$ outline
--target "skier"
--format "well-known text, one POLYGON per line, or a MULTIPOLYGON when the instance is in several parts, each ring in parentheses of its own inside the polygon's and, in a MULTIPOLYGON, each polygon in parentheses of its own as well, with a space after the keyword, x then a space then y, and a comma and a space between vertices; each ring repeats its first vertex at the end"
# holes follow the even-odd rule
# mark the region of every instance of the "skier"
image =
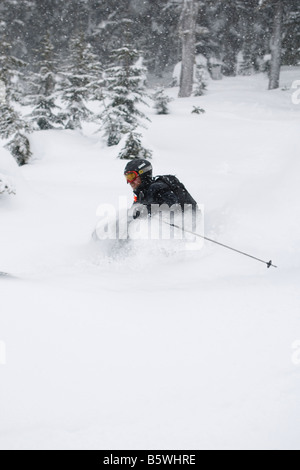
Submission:
POLYGON ((188 207, 192 207, 193 211, 197 211, 197 203, 188 192, 182 183, 173 175, 158 176, 153 179, 153 167, 149 161, 142 159, 135 158, 128 163, 125 168, 124 173, 127 182, 133 190, 134 194, 134 202, 133 206, 134 212, 134 218, 153 214, 152 205, 159 206, 166 205, 176 210, 183 212, 188 207))
MULTIPOLYGON (((113 223, 116 227, 116 232, 112 233, 118 233, 118 238, 123 242, 128 239, 128 230, 129 226, 133 220, 150 217, 151 223, 155 223, 154 216, 160 213, 164 215, 164 221, 168 224, 168 220, 172 223, 176 222, 183 229, 186 225, 190 230, 195 227, 196 217, 199 212, 196 202, 188 192, 184 186, 175 176, 171 175, 157 176, 153 178, 153 168, 149 161, 142 159, 135 158, 126 165, 124 173, 127 182, 133 190, 134 194, 134 202, 127 214, 126 224, 118 219, 113 223), (124 233, 121 231, 125 229, 124 233)), ((105 220, 97 225, 97 229, 93 233, 92 238, 96 241, 101 238, 97 233, 106 234, 106 229, 107 221, 105 220)))

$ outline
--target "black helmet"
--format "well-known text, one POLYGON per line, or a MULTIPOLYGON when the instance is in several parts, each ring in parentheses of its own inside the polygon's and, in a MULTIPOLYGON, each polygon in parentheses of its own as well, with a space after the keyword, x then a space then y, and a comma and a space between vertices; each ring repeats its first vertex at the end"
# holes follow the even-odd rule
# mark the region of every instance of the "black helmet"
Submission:
POLYGON ((144 159, 141 159, 135 158, 128 163, 125 168, 124 173, 125 174, 129 172, 133 171, 137 172, 142 179, 145 177, 150 178, 152 177, 153 169, 152 164, 148 161, 144 159))

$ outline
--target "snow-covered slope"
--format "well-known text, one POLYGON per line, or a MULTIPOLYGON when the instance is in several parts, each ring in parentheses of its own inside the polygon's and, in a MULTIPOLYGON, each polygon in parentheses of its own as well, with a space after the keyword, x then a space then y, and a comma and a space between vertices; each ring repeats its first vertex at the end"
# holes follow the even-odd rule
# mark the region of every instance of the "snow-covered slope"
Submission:
MULTIPOLYGON (((142 249, 138 247, 130 255, 116 259, 104 258, 99 248, 90 243, 90 235, 96 223, 96 209, 101 202, 117 204, 119 196, 132 197, 123 177, 124 162, 116 159, 116 148, 107 149, 88 126, 85 133, 51 131, 35 133, 32 137, 34 158, 31 164, 21 168, 22 190, 10 204, 1 204, 0 271, 7 271, 16 277, 0 278, 1 299, 0 338, 6 349, 6 365, 0 365, 0 449, 192 449, 299 448, 300 407, 299 402, 300 368, 295 341, 300 339, 299 313, 300 239, 299 122, 300 107, 292 104, 291 90, 268 92, 266 79, 261 75, 210 82, 206 96, 199 98, 177 99, 170 104, 170 116, 156 116, 152 110, 147 110, 152 121, 144 135, 144 144, 154 150, 155 174, 176 173, 197 200, 205 206, 205 234, 279 265, 278 269, 268 269, 262 264, 208 243, 198 252, 168 256, 153 247, 142 249), (190 114, 194 105, 206 109, 205 115, 190 114)), ((299 68, 283 71, 282 82, 289 88, 293 80, 299 79, 299 68)), ((176 98, 177 88, 168 91, 176 98)))

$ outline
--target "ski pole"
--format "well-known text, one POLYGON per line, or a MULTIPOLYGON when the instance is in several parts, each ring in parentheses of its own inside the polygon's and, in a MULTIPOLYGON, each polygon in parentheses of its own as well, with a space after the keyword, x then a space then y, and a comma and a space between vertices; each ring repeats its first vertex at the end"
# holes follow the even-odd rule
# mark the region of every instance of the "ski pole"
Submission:
POLYGON ((193 232, 185 229, 175 224, 174 224, 164 221, 166 224, 179 229, 183 231, 184 232, 189 233, 195 236, 211 242, 223 247, 251 258, 263 263, 267 265, 267 269, 268 268, 272 267, 277 268, 277 266, 273 264, 271 259, 269 262, 268 262, 258 258, 249 254, 226 245, 202 235, 193 232))

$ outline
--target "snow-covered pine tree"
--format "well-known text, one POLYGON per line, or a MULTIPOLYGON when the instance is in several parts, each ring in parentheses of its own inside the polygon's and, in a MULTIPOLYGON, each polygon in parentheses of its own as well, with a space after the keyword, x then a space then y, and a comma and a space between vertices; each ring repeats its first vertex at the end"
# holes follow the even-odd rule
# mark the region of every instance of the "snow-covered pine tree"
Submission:
POLYGON ((6 146, 6 147, 11 153, 14 157, 20 167, 21 166, 27 164, 32 154, 28 137, 24 134, 22 130, 16 132, 12 139, 6 146))
POLYGON ((104 74, 105 85, 104 110, 99 116, 102 122, 101 128, 104 132, 108 146, 118 145, 123 135, 134 130, 139 126, 143 126, 142 120, 150 120, 138 107, 139 104, 147 104, 145 100, 147 96, 145 84, 146 74, 146 70, 142 65, 139 52, 128 44, 119 49, 114 50, 111 56, 115 65, 108 68, 104 74))
POLYGON ((118 158, 123 159, 130 160, 135 158, 150 159, 152 158, 152 151, 143 147, 141 140, 141 134, 131 131, 128 135, 123 148, 119 153, 118 158))
MULTIPOLYGON (((97 2, 97 6, 94 10, 94 19, 97 10, 98 17, 92 32, 91 39, 93 44, 105 66, 105 68, 108 67, 111 62, 111 51, 122 47, 124 43, 124 38, 126 38, 126 42, 132 42, 128 40, 129 24, 128 17, 130 14, 130 6, 131 0, 101 0, 100 2, 96 0, 90 0, 97 2)), ((138 33, 135 28, 135 36, 136 38, 138 33)))
POLYGON ((5 40, 5 36, 0 29, 0 89, 0 138, 6 140, 12 138, 6 145, 20 166, 27 163, 31 155, 29 140, 24 133, 30 131, 29 127, 19 113, 16 112, 10 102, 11 100, 18 101, 22 92, 19 87, 19 80, 21 75, 20 68, 25 65, 24 62, 17 59, 10 54, 12 47, 10 43, 5 40))
POLYGON ((88 87, 89 95, 89 99, 92 101, 103 101, 103 89, 104 85, 103 76, 103 67, 100 61, 98 56, 93 52, 93 47, 88 43, 86 47, 85 53, 86 71, 90 78, 90 82, 88 87))
POLYGON ((23 74, 22 69, 26 66, 25 62, 11 55, 12 47, 11 43, 7 41, 5 33, 1 29, 0 25, 0 81, 5 84, 6 92, 6 99, 9 101, 20 101, 23 94, 23 85, 22 87, 23 74))
POLYGON ((158 115, 165 115, 169 114, 169 109, 168 104, 173 100, 169 96, 165 94, 165 91, 163 87, 161 87, 156 90, 152 98, 154 102, 154 108, 155 108, 158 115))
POLYGON ((58 81, 57 63, 54 52, 54 47, 51 42, 49 34, 47 34, 41 43, 40 49, 37 52, 40 57, 38 64, 38 72, 31 72, 29 79, 29 90, 25 98, 25 103, 34 106, 28 118, 34 130, 46 130, 54 128, 62 124, 58 114, 60 110, 55 101, 56 97, 56 88, 58 81))
POLYGON ((13 107, 6 102, 2 102, 0 105, 0 139, 11 139, 5 146, 12 154, 19 165, 21 166, 27 163, 32 155, 28 138, 25 134, 30 132, 30 128, 18 113, 13 108, 13 107))
POLYGON ((70 129, 81 129, 82 122, 91 120, 94 116, 92 111, 87 106, 87 102, 92 96, 95 97, 95 82, 98 78, 95 73, 95 56, 91 50, 91 46, 86 43, 83 33, 72 38, 70 42, 69 51, 69 55, 63 70, 62 75, 63 79, 61 83, 61 101, 66 104, 66 108, 63 113, 65 128, 70 129))
POLYGON ((242 58, 243 58, 239 66, 238 74, 244 76, 249 76, 253 74, 254 72, 255 62, 251 53, 250 49, 246 47, 243 52, 242 58))
POLYGON ((206 78, 206 72, 203 66, 198 65, 196 68, 196 85, 194 89, 193 94, 195 96, 203 96, 207 87, 206 78))
MULTIPOLYGON (((13 45, 12 54, 17 57, 27 59, 31 64, 36 62, 36 51, 45 32, 49 31, 56 51, 64 58, 67 54, 69 39, 75 31, 83 31, 94 46, 103 63, 108 64, 110 50, 122 47, 127 27, 125 19, 132 21, 133 45, 138 49, 143 50, 143 56, 150 71, 161 76, 166 68, 173 67, 180 59, 180 39, 178 35, 178 26, 183 0, 79 0, 75 1, 53 0, 0 0, 1 19, 0 26, 5 22, 7 41, 13 45)), ((234 75, 243 56, 244 60, 242 65, 243 73, 250 73, 256 65, 255 61, 270 52, 270 39, 274 14, 270 14, 272 0, 195 0, 199 8, 196 32, 196 50, 207 58, 214 57, 224 62, 224 74, 234 75), (261 8, 263 3, 269 6, 261 8)), ((283 44, 282 53, 283 64, 297 64, 299 53, 299 0, 285 0, 285 8, 292 13, 283 23, 283 44)))

